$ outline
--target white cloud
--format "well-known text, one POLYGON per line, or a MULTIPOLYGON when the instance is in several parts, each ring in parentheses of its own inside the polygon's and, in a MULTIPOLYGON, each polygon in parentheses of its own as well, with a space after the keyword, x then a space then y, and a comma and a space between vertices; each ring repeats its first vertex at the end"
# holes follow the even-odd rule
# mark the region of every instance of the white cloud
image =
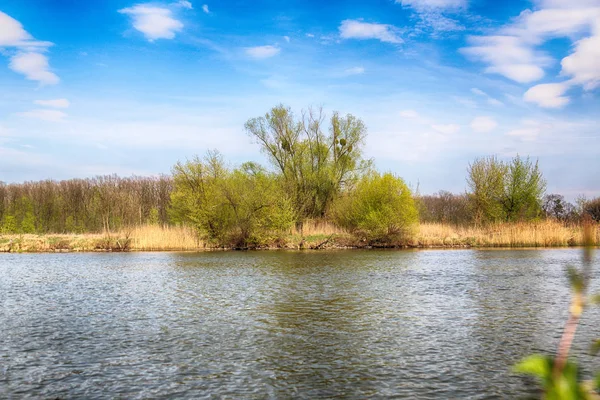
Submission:
POLYGON ((288 36, 283 36, 284 40, 288 43, 290 42, 290 37, 288 36))
POLYGON ((18 46, 27 42, 32 39, 31 35, 25 31, 22 25, 16 20, 4 13, 0 11, 0 46, 18 46))
POLYGON ((486 72, 499 74, 520 83, 526 83, 538 80, 542 78, 544 74, 543 69, 533 64, 503 64, 496 66, 487 68, 486 72))
POLYGON ((35 40, 23 27, 21 23, 3 12, 0 12, 0 47, 13 48, 17 49, 17 54, 3 53, 11 56, 9 66, 13 71, 25 75, 26 79, 38 81, 41 84, 55 84, 59 82, 58 76, 51 72, 49 67, 48 58, 41 53, 48 49, 53 43, 35 40))
POLYGON ((537 11, 533 13, 523 13, 516 28, 524 31, 529 39, 537 40, 541 43, 546 37, 571 37, 576 34, 582 34, 591 28, 591 36, 585 37, 575 42, 573 52, 561 60, 561 75, 571 79, 558 83, 549 83, 535 86, 529 89, 524 95, 524 100, 546 108, 560 108, 569 103, 570 99, 564 95, 572 85, 581 85, 584 90, 591 90, 600 86, 600 0, 592 1, 580 0, 571 2, 541 1, 542 6, 551 7, 537 11))
POLYGON ((365 68, 361 66, 359 66, 355 67, 349 68, 344 71, 344 75, 347 76, 364 74, 365 72, 365 68))
POLYGON ((251 57, 257 59, 264 59, 272 57, 276 55, 280 52, 280 48, 270 45, 264 45, 266 46, 261 46, 249 47, 245 48, 246 54, 251 57))
POLYGON ((507 133, 508 136, 511 136, 519 138, 526 141, 531 141, 535 140, 540 133, 540 129, 535 127, 530 127, 532 128, 523 128, 512 130, 508 132, 507 133))
POLYGON ((311 33, 306 33, 306 37, 313 38, 315 37, 315 35, 311 33))
POLYGON ((467 6, 467 0, 396 0, 395 2, 403 5, 412 7, 416 9, 453 9, 465 7, 467 6))
POLYGON ((35 104, 47 107, 58 108, 68 108, 70 104, 70 102, 66 99, 63 98, 61 99, 41 100, 37 100, 34 102, 35 104))
POLYGON ((488 96, 487 101, 490 105, 497 106, 503 106, 504 104, 503 102, 497 99, 490 97, 489 98, 488 96))
POLYGON ((453 100, 458 103, 466 107, 471 108, 476 108, 478 107, 476 102, 468 98, 457 96, 453 96, 453 100))
MULTIPOLYGON (((600 85, 600 0, 576 0, 572 1, 556 0, 540 0, 535 11, 525 10, 510 23, 488 36, 470 37, 470 47, 462 48, 461 52, 471 58, 488 64, 486 72, 500 74, 517 82, 526 83, 541 79, 544 75, 544 68, 552 64, 552 60, 537 49, 550 39, 566 37, 572 40, 583 35, 588 36, 576 41, 572 55, 563 58, 561 75, 572 77, 571 82, 582 85, 587 91, 600 85)), ((568 99, 555 97, 549 103, 565 105, 568 99)))
POLYGON ((412 119, 414 118, 418 118, 420 117, 418 113, 414 110, 404 110, 400 112, 400 116, 404 118, 412 119))
POLYGON ((512 130, 507 132, 506 135, 516 137, 524 141, 535 141, 540 134, 541 134, 544 129, 548 130, 553 127, 551 124, 543 123, 536 120, 526 119, 521 122, 521 127, 512 130))
POLYGON ((397 28, 391 25, 374 23, 368 23, 356 20, 343 20, 339 28, 340 36, 345 39, 358 39, 362 40, 371 39, 377 39, 383 42, 392 43, 401 43, 404 41, 399 37, 397 28))
POLYGON ((281 91, 289 91, 293 90, 294 83, 289 80, 286 76, 278 75, 272 75, 267 78, 259 80, 261 84, 270 89, 281 91))
POLYGON ((460 52, 472 59, 482 61, 490 65, 485 71, 489 73, 497 73, 517 82, 524 83, 530 82, 538 80, 544 76, 544 70, 540 67, 547 65, 551 62, 550 58, 544 54, 536 51, 522 42, 519 38, 512 36, 478 36, 468 38, 470 45, 469 47, 461 48, 460 52))
POLYGON ((443 13, 452 12, 456 13, 467 7, 467 0, 394 0, 397 4, 414 9, 417 13, 422 21, 422 25, 429 26, 437 32, 456 31, 466 29, 456 21, 443 15, 443 13))
POLYGON ((585 90, 590 90, 600 86, 600 17, 598 21, 597 31, 595 35, 578 41, 572 54, 564 58, 561 62, 562 69, 561 74, 565 75, 572 76, 572 82, 583 85, 585 90))
POLYGON ((55 84, 59 82, 58 76, 49 70, 49 65, 47 57, 42 54, 34 52, 28 52, 26 53, 19 53, 12 57, 9 66, 12 70, 25 75, 26 79, 38 81, 42 84, 55 84))
POLYGON ((533 102, 544 108, 559 108, 563 107, 569 103, 569 98, 562 95, 569 89, 569 85, 565 83, 551 83, 547 84, 541 84, 534 86, 525 92, 523 99, 528 102, 533 102))
POLYGON ((459 31, 465 30, 465 27, 461 25, 458 21, 444 16, 440 13, 436 12, 421 12, 420 16, 424 23, 431 26, 436 32, 459 31))
POLYGON ((177 6, 178 5, 181 7, 188 9, 193 9, 193 6, 191 2, 186 0, 181 0, 177 2, 177 6))
POLYGON ((51 122, 62 122, 67 116, 67 114, 61 111, 57 110, 39 109, 28 111, 15 114, 22 117, 38 119, 51 122))
POLYGON ((17 47, 29 51, 42 51, 47 47, 52 46, 52 42, 39 41, 35 40, 23 27, 21 23, 8 15, 0 11, 0 47, 17 47))
POLYGON ((494 119, 488 116, 479 116, 474 118, 470 125, 471 129, 475 132, 480 133, 486 133, 490 132, 496 128, 498 124, 494 119))
POLYGON ((531 44, 537 44, 550 37, 560 37, 569 36, 576 33, 581 32, 593 24, 595 19, 600 15, 598 10, 593 8, 578 8, 575 6, 568 9, 561 9, 553 8, 541 9, 534 12, 527 10, 523 11, 515 21, 511 24, 502 28, 501 33, 509 35, 516 36, 531 44))
POLYGON ((202 7, 203 12, 206 12, 204 13, 208 14, 210 13, 209 8, 210 7, 206 4, 205 3, 202 7))
POLYGON ((149 41, 153 41, 157 39, 174 39, 175 33, 181 31, 183 27, 182 23, 172 17, 172 12, 168 9, 144 4, 140 4, 129 8, 123 8, 117 12, 128 15, 133 19, 133 27, 144 34, 149 41))
POLYGON ((453 134, 459 132, 460 128, 460 126, 455 124, 447 124, 443 125, 435 124, 430 126, 432 127, 431 128, 438 132, 442 133, 443 134, 453 134))
POLYGON ((483 97, 487 100, 488 104, 496 106, 501 106, 505 104, 502 102, 492 97, 488 94, 482 90, 477 88, 472 88, 471 91, 474 94, 483 97))
POLYGON ((595 7, 600 5, 600 2, 597 0, 572 0, 568 1, 562 0, 539 0, 535 1, 542 7, 553 8, 561 8, 584 7, 595 7))

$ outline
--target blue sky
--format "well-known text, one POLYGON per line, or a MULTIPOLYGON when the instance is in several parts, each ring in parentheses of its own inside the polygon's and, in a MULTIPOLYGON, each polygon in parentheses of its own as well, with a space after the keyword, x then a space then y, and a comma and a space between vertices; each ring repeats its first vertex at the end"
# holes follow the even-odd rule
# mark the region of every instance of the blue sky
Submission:
POLYGON ((174 1, 138 3, 126 0, 87 1, 65 0, 1 0, 0 5, 0 180, 7 182, 92 176, 97 174, 144 175, 167 173, 175 162, 217 148, 234 164, 248 160, 265 161, 259 150, 243 129, 244 122, 283 102, 298 112, 310 106, 354 114, 363 119, 369 130, 366 151, 380 169, 396 172, 424 194, 439 190, 464 191, 467 164, 476 157, 492 155, 507 159, 517 154, 537 158, 548 181, 548 191, 561 193, 573 200, 577 195, 600 196, 600 0, 536 0, 532 1, 450 0, 279 1, 174 1))

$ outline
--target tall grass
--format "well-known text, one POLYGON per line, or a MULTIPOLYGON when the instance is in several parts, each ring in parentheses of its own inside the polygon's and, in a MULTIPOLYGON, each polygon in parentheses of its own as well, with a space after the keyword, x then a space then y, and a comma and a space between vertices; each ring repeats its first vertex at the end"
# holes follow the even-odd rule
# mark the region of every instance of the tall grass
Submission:
POLYGON ((47 234, 43 235, 27 234, 20 234, 0 235, 0 251, 21 252, 93 251, 190 251, 201 249, 205 247, 204 243, 198 239, 198 234, 190 227, 175 227, 152 225, 141 226, 116 232, 73 234, 47 234))
MULTIPOLYGON (((463 245, 483 247, 544 247, 567 246, 579 246, 584 244, 583 226, 579 225, 568 225, 555 221, 541 221, 539 222, 515 223, 503 223, 480 226, 456 226, 440 224, 421 224, 415 239, 416 244, 423 246, 459 246, 463 245)), ((600 225, 596 223, 593 227, 596 244, 600 243, 600 225)))
POLYGON ((125 230, 120 232, 118 236, 126 236, 128 233, 131 240, 131 245, 132 250, 143 251, 175 251, 173 250, 186 251, 197 250, 205 247, 205 244, 199 239, 195 230, 189 227, 183 226, 170 226, 145 225, 136 227, 129 231, 125 230))
MULTIPOLYGON (((0 235, 0 251, 23 252, 68 251, 196 251, 210 247, 198 238, 196 231, 190 227, 176 226, 143 225, 118 232, 99 234, 88 234, 0 235)), ((506 223, 481 226, 459 226, 431 223, 421 224, 407 244, 417 247, 444 247, 459 246, 482 247, 540 247, 579 246, 584 244, 584 234, 582 225, 567 225, 554 221, 543 221, 523 223, 506 223)), ((312 220, 305 223, 301 232, 292 228, 282 242, 270 244, 274 247, 298 248, 300 242, 306 240, 305 248, 319 248, 318 244, 326 242, 333 246, 344 247, 363 246, 368 244, 329 222, 321 220, 312 220)), ((600 224, 596 223, 592 227, 592 236, 596 245, 600 245, 600 224)))
POLYGON ((302 228, 302 232, 295 228, 292 229, 291 234, 295 236, 296 235, 311 236, 328 236, 338 234, 344 234, 348 233, 345 230, 326 220, 309 220, 305 221, 302 228))

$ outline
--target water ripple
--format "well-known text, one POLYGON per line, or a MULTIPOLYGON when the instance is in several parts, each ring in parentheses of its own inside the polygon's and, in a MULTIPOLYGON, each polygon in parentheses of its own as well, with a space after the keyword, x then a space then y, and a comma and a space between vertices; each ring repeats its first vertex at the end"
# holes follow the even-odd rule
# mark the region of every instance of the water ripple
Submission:
MULTIPOLYGON (((0 398, 135 398, 242 398, 246 399, 285 398, 417 398, 424 399, 457 398, 491 399, 528 397, 538 390, 531 379, 509 374, 511 365, 531 352, 553 353, 567 312, 568 294, 563 266, 580 262, 577 249, 552 250, 490 251, 481 250, 433 251, 243 252, 189 254, 176 253, 0 255, 0 398)), ((586 366, 585 375, 600 368, 599 361, 587 355, 587 346, 597 334, 598 310, 588 310, 574 342, 574 353, 586 366)), ((597 261, 594 276, 597 290, 600 277, 597 261)))

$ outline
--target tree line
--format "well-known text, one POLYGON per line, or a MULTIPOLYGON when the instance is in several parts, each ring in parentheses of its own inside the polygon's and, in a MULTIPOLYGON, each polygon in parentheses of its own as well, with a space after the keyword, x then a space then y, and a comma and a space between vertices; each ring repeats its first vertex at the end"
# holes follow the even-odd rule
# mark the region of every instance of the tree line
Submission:
POLYGON ((113 175, 84 179, 74 179, 62 181, 49 180, 16 184, 4 184, 0 182, 0 232, 5 233, 76 233, 118 230, 124 227, 149 223, 169 224, 168 212, 172 187, 172 180, 171 176, 149 177, 134 177, 123 178, 113 175))
POLYGON ((519 156, 505 162, 493 156, 476 159, 467 168, 467 192, 460 194, 445 192, 423 196, 413 192, 399 176, 374 170, 373 160, 363 157, 367 131, 364 123, 356 116, 334 113, 328 118, 321 109, 310 109, 297 115, 288 107, 279 104, 263 116, 251 119, 245 125, 246 132, 260 147, 269 162, 268 167, 251 162, 230 166, 217 151, 176 164, 170 176, 121 178, 115 175, 62 181, 50 180, 17 184, 0 184, 0 233, 74 233, 112 231, 143 224, 183 224, 195 227, 203 239, 220 245, 249 246, 275 240, 294 226, 301 233, 306 220, 327 220, 367 240, 395 240, 409 234, 419 221, 455 224, 481 224, 550 218, 565 222, 576 222, 585 212, 600 222, 600 199, 580 200, 575 207, 558 194, 545 194, 546 183, 537 162, 519 156))
MULTIPOLYGON (((477 218, 477 214, 472 193, 468 192, 457 194, 442 190, 434 194, 418 196, 418 201, 420 221, 428 223, 440 223, 464 226, 487 222, 477 218)), ((535 219, 552 220, 567 224, 578 224, 585 215, 590 216, 595 222, 600 222, 600 198, 587 199, 583 196, 578 197, 574 204, 568 201, 561 194, 545 194, 538 204, 540 208, 537 215, 533 218, 522 218, 516 220, 523 221, 528 221, 535 219)), ((489 222, 502 222, 504 218, 498 218, 489 222)))

